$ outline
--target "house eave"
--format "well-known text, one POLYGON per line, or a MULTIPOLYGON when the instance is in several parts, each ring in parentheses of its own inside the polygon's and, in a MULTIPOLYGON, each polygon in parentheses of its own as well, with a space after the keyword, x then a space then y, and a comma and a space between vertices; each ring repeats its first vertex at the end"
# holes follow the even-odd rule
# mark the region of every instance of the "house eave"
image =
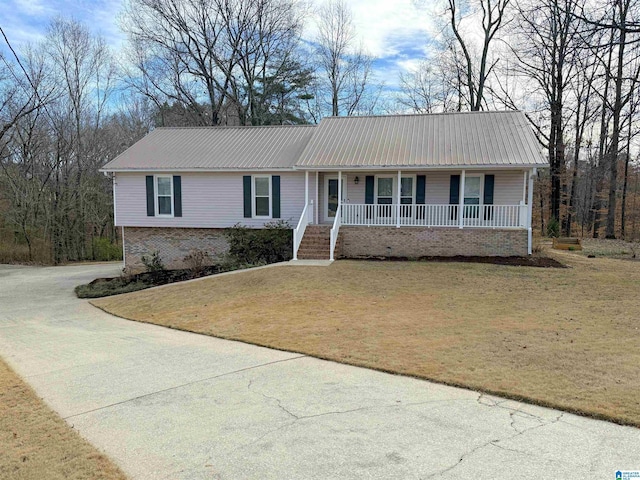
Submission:
POLYGON ((268 168, 105 168, 99 169, 100 172, 107 173, 157 173, 161 172, 172 173, 231 173, 274 172, 291 172, 296 170, 291 167, 270 167, 268 168))
POLYGON ((278 172, 313 171, 325 171, 329 172, 346 171, 382 171, 386 170, 421 171, 482 170, 500 170, 515 169, 519 170, 535 168, 549 168, 549 164, 496 164, 494 165, 439 165, 435 166, 427 165, 418 165, 406 166, 398 165, 388 166, 361 166, 355 165, 333 166, 305 166, 283 167, 255 168, 141 168, 103 168, 98 170, 103 173, 156 173, 160 172, 175 173, 227 173, 278 172))
POLYGON ((294 169, 304 171, 329 171, 333 172, 342 171, 376 171, 391 170, 395 171, 399 170, 406 171, 424 171, 479 170, 504 170, 508 169, 527 170, 533 168, 549 168, 548 164, 538 164, 512 164, 466 165, 417 165, 405 166, 401 165, 367 166, 344 165, 342 166, 296 166, 294 169))

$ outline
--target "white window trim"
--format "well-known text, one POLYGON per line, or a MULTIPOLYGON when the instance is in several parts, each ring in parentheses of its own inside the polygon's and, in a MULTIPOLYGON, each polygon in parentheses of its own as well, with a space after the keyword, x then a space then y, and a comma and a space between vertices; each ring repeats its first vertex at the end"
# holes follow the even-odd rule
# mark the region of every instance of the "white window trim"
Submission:
MULTIPOLYGON (((397 200, 398 189, 397 182, 397 175, 383 174, 375 175, 374 195, 374 204, 378 204, 378 178, 392 178, 392 204, 396 204, 397 200)), ((417 174, 413 174, 407 175, 402 174, 401 178, 413 178, 412 187, 412 205, 416 205, 417 181, 417 174)))
MULTIPOLYGON (((401 175, 401 179, 404 178, 412 178, 412 196, 411 194, 412 201, 411 205, 415 205, 416 204, 417 184, 417 175, 401 175)), ((403 197, 401 195, 400 199, 402 200, 403 197)), ((426 189, 426 184, 425 186, 425 191, 426 189)), ((425 193, 426 195, 426 190, 425 193)), ((407 205, 409 204, 404 204, 407 205)))
MULTIPOLYGON (((397 187, 395 185, 397 182, 397 176, 390 175, 375 175, 374 196, 374 204, 378 205, 378 201, 379 197, 378 193, 379 191, 379 179, 383 178, 392 180, 392 190, 391 197, 392 201, 391 204, 395 204, 395 191, 397 187), (395 182, 394 181, 395 178, 395 182)), ((388 198, 388 196, 384 196, 381 198, 388 198)), ((388 205, 387 203, 382 205, 388 205)))
POLYGON ((160 174, 158 175, 154 175, 154 190, 155 212, 156 217, 170 218, 174 218, 174 196, 173 175, 166 175, 160 174), (170 200, 171 214, 161 214, 159 211, 159 196, 158 179, 160 178, 169 178, 170 182, 170 200))
MULTIPOLYGON (((272 175, 262 175, 252 175, 252 218, 259 219, 271 219, 273 213, 272 211, 273 205, 272 194, 273 196, 272 187, 272 175), (256 214, 256 187, 255 182, 256 178, 268 178, 269 193, 268 197, 269 199, 268 203, 269 207, 269 214, 265 216, 256 214)), ((261 195, 260 198, 265 197, 261 195)))
MULTIPOLYGON (((466 187, 466 181, 467 179, 475 177, 480 179, 479 198, 479 202, 478 204, 481 208, 484 204, 484 178, 485 174, 473 174, 471 175, 467 174, 465 180, 465 189, 466 187)), ((466 198, 467 198, 464 191, 463 192, 463 203, 466 198)))

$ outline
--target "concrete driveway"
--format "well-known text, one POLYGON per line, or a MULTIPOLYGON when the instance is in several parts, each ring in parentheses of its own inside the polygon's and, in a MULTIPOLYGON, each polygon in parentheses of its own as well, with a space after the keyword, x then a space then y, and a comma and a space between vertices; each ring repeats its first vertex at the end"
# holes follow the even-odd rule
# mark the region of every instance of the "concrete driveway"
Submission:
POLYGON ((112 458, 134 479, 425 479, 430 478, 471 479, 614 479, 617 469, 640 469, 640 430, 426 382, 333 363, 298 355, 123 320, 109 315, 74 297, 71 288, 99 276, 118 274, 117 265, 84 265, 52 268, 0 266, 0 353, 70 425, 112 458))

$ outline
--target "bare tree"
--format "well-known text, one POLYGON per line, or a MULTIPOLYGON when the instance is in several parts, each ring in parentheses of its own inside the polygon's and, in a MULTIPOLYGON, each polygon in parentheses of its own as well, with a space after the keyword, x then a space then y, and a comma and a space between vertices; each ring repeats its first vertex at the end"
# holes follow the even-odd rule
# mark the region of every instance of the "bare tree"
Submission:
MULTIPOLYGON (((572 171, 567 202, 567 212, 564 221, 563 229, 566 236, 571 236, 572 230, 572 225, 575 215, 578 196, 578 178, 587 129, 597 117, 597 104, 592 100, 595 95, 595 79, 598 72, 596 62, 587 55, 576 56, 575 73, 572 77, 569 88, 573 98, 573 107, 571 113, 573 120, 573 140, 572 171)), ((586 211, 591 209, 590 204, 586 211)), ((583 205, 582 211, 586 210, 583 205)), ((586 143, 590 143, 588 138, 586 143)))
MULTIPOLYGON (((601 149, 603 162, 608 165, 609 181, 608 201, 605 236, 609 238, 615 238, 616 234, 617 199, 618 187, 618 158, 623 144, 623 111, 629 102, 640 77, 640 64, 636 60, 640 55, 638 45, 640 38, 638 26, 640 18, 640 4, 635 0, 608 0, 602 5, 585 14, 584 10, 576 15, 587 25, 586 32, 605 31, 610 35, 604 36, 607 42, 595 44, 593 54, 600 59, 607 79, 606 88, 612 83, 612 99, 605 95, 603 109, 611 112, 611 124, 603 122, 601 136, 606 135, 611 139, 607 149, 601 149)), ((594 236, 597 235, 597 221, 594 230, 594 236)))
POLYGON ((280 88, 297 73, 299 79, 304 77, 301 63, 295 60, 302 23, 303 12, 295 0, 127 0, 121 26, 128 33, 131 45, 130 52, 137 70, 129 74, 129 82, 137 91, 151 99, 159 106, 167 102, 176 102, 198 112, 198 124, 213 125, 229 123, 258 124, 263 123, 265 112, 271 111, 273 106, 259 103, 274 98, 270 94, 276 84, 280 88))
POLYGON ((473 112, 483 109, 485 98, 485 89, 487 81, 498 62, 497 58, 493 59, 491 55, 492 44, 496 38, 497 34, 506 22, 506 12, 511 0, 477 0, 472 7, 475 13, 480 13, 482 37, 479 57, 474 55, 473 42, 466 36, 462 26, 463 16, 461 10, 461 0, 447 0, 447 9, 451 31, 461 51, 460 65, 462 69, 461 74, 468 96, 469 107, 473 112))
POLYGON ((374 109, 380 89, 372 85, 372 57, 365 52, 363 47, 357 45, 355 28, 351 12, 344 0, 329 0, 319 8, 318 32, 316 53, 320 71, 319 80, 316 90, 322 111, 322 103, 326 102, 330 106, 329 110, 332 116, 357 114, 363 110, 367 113, 374 109), (324 99, 323 91, 328 91, 328 102, 324 99))
POLYGON ((452 87, 441 63, 436 61, 421 61, 416 70, 400 74, 400 93, 397 100, 402 107, 409 108, 416 113, 432 113, 457 110, 459 103, 456 89, 452 87))
MULTIPOLYGON (((576 71, 576 58, 580 51, 582 39, 579 33, 582 26, 575 14, 581 6, 582 0, 545 0, 537 1, 521 0, 516 5, 518 14, 512 26, 513 39, 510 43, 512 52, 516 59, 515 71, 529 82, 535 82, 535 90, 546 103, 545 109, 549 112, 549 127, 546 144, 550 162, 551 197, 550 202, 550 216, 560 221, 560 207, 563 188, 562 180, 565 170, 565 92, 576 71)), ((527 93, 534 93, 530 86, 527 93)))

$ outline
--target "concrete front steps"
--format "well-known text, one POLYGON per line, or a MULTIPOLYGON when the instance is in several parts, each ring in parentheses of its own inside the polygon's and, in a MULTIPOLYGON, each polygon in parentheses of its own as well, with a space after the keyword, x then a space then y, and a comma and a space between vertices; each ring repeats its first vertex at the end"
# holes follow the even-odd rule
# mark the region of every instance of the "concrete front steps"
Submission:
MULTIPOLYGON (((328 260, 330 257, 330 232, 332 227, 329 225, 308 225, 305 230, 298 252, 297 258, 301 260, 328 260)), ((339 247, 341 240, 341 236, 339 233, 336 248, 336 252, 340 251, 339 247)))

